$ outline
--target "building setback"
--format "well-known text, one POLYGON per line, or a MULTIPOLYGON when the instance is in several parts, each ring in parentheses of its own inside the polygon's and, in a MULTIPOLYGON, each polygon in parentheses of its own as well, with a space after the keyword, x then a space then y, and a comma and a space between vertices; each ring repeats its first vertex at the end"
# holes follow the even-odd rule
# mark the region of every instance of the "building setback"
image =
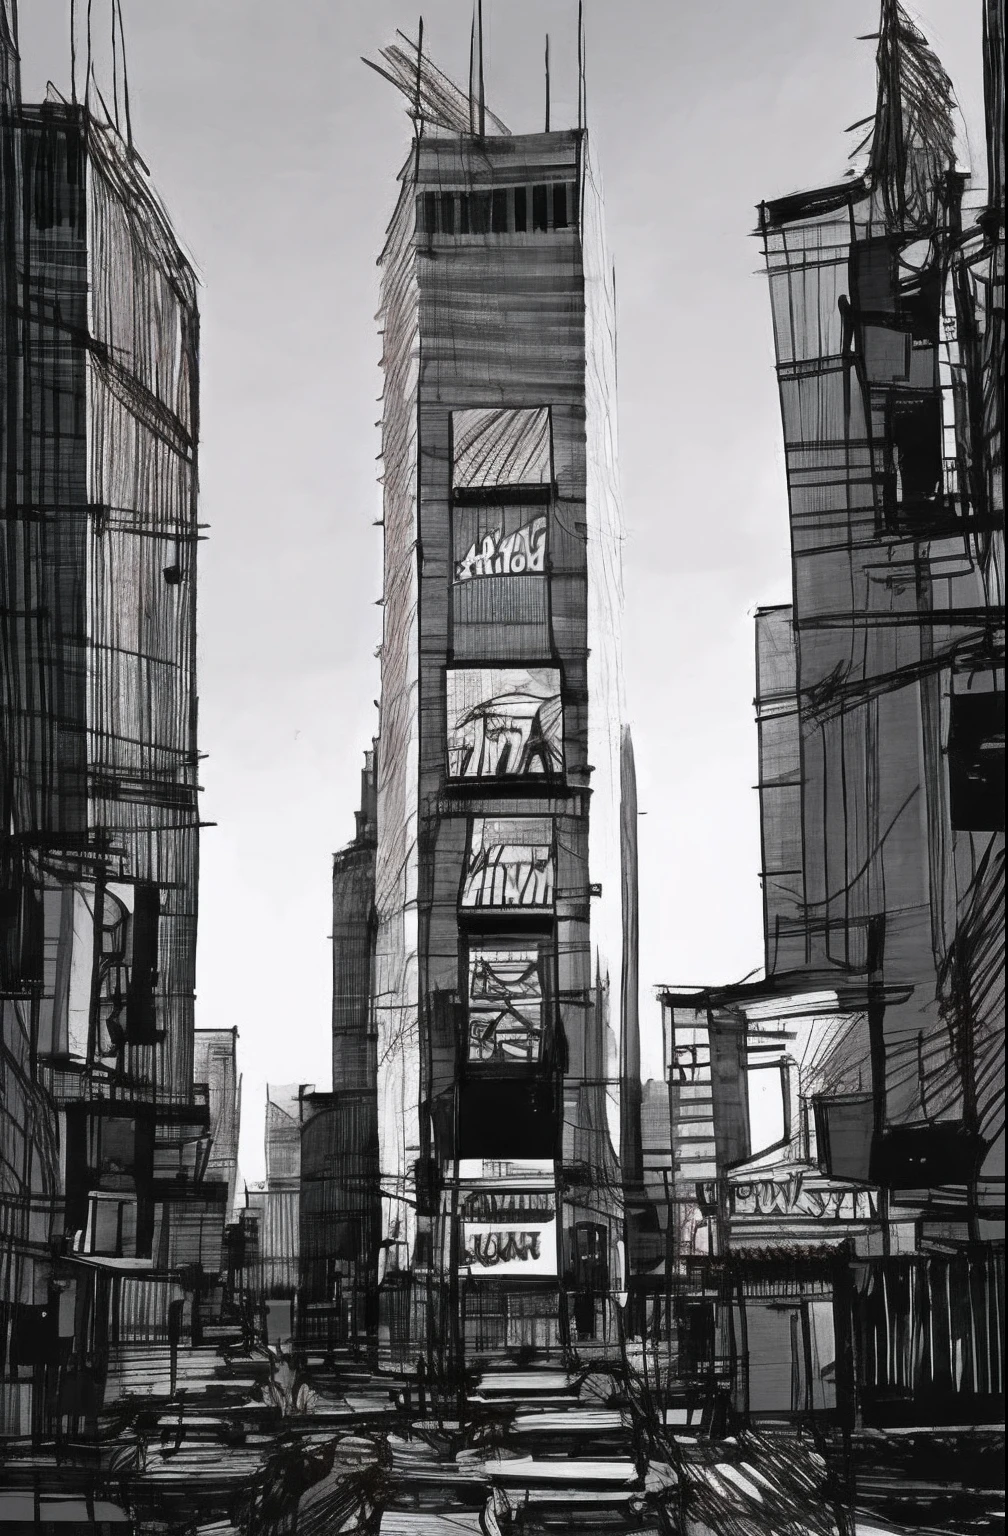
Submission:
POLYGON ((463 98, 415 50, 385 49, 380 68, 419 101, 417 128, 381 261, 383 349, 384 624, 378 766, 374 1009, 378 1041, 378 1118, 381 1154, 383 1342, 396 1354, 424 1349, 445 1367, 496 1349, 615 1337, 609 1296, 621 1286, 618 1071, 622 966, 620 756, 622 718, 620 508, 616 463, 613 289, 602 237, 600 192, 584 130, 515 136, 463 98))

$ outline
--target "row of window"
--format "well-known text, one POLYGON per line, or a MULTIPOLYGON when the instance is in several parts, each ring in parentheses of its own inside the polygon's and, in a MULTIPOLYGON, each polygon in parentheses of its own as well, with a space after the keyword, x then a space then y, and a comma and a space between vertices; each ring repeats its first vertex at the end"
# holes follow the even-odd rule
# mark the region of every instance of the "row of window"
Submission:
POLYGON ((447 235, 541 233, 562 230, 575 226, 577 221, 576 182, 555 182, 475 191, 453 190, 423 192, 416 199, 416 226, 418 233, 447 235))

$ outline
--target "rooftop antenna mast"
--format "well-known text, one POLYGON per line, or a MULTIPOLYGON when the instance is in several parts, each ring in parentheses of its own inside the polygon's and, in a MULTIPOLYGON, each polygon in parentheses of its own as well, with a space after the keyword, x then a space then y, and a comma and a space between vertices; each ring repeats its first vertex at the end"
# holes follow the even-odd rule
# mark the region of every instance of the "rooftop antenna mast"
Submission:
POLYGON ((546 33, 545 52, 545 132, 550 133, 550 66, 549 35, 546 33))
POLYGON ((418 25, 418 35, 415 86, 412 116, 414 127, 416 146, 414 181, 419 176, 419 145, 423 132, 423 120, 421 100, 422 84, 423 50, 423 34, 424 28, 422 15, 420 15, 418 25))
POLYGON ((583 40, 583 0, 579 0, 578 11, 578 130, 581 131, 584 125, 583 118, 584 51, 583 40))
POLYGON ((112 60, 113 108, 116 131, 120 133, 119 105, 118 100, 118 72, 116 34, 116 0, 110 0, 111 40, 112 60))
POLYGON ((476 20, 475 3, 472 11, 470 43, 468 87, 469 107, 469 128, 470 134, 475 134, 474 68, 475 60, 475 42, 476 20))
POLYGON ((113 0, 113 4, 118 14, 118 25, 120 45, 122 56, 122 65, 124 100, 124 108, 126 127, 127 144, 129 152, 133 155, 133 144, 129 98, 127 60, 121 4, 121 0, 113 0))
POLYGON ((75 107, 77 103, 76 84, 76 7, 75 0, 70 0, 70 66, 71 102, 75 107))
POLYGON ((477 0, 478 8, 478 64, 479 74, 478 78, 479 94, 479 133, 481 138, 485 136, 486 109, 485 98, 483 19, 483 13, 482 0, 477 0))

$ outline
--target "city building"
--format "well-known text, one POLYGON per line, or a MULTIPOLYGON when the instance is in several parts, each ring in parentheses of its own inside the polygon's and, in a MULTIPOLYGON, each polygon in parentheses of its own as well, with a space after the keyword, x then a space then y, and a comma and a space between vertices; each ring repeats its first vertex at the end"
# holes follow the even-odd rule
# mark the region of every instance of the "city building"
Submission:
POLYGON ((745 1416, 820 1416, 847 1424, 951 1424, 1003 1419, 1004 1193, 1004 996, 1003 7, 985 7, 989 193, 979 205, 955 159, 952 86, 935 55, 895 0, 882 0, 877 95, 864 169, 834 186, 759 206, 769 276, 789 489, 794 601, 757 614, 756 653, 765 977, 724 989, 662 989, 671 1116, 670 1289, 675 1292, 678 1368, 745 1416))
POLYGON ((382 259, 384 622, 377 777, 374 982, 382 1207, 381 1336, 383 1350, 452 1375, 468 1360, 504 1351, 615 1345, 624 1260, 618 1091, 625 960, 621 818, 621 510, 617 472, 613 277, 604 249, 600 184, 585 126, 514 136, 486 107, 481 89, 462 94, 405 39, 383 50, 377 67, 410 101, 415 129, 382 259))
POLYGON ((197 527, 198 323, 195 279, 133 143, 127 112, 123 132, 109 118, 89 77, 84 99, 22 102, 12 8, 0 4, 0 207, 2 211, 0 382, 0 1011, 3 1023, 0 1220, 4 1289, 0 1330, 0 1433, 17 1437, 87 1430, 127 1376, 133 1351, 177 1343, 198 1317, 203 1276, 219 1270, 226 1190, 206 1178, 209 1116, 206 1090, 193 1090, 193 1043, 198 843, 195 620, 197 527))
POLYGON ((377 1277, 381 1219, 377 1116, 377 1039, 371 999, 375 943, 376 769, 379 746, 377 738, 366 753, 361 778, 361 802, 353 841, 333 857, 333 920, 332 1093, 302 1091, 300 1099, 301 1155, 298 1316, 298 1339, 305 1352, 327 1352, 346 1345, 375 1351, 378 1334, 377 1277))
POLYGON ((292 1301, 298 1284, 301 1155, 300 1102, 303 1094, 313 1092, 312 1086, 267 1084, 264 1127, 265 1180, 246 1189, 245 1208, 257 1218, 259 1275, 255 1278, 260 1296, 267 1299, 292 1301))

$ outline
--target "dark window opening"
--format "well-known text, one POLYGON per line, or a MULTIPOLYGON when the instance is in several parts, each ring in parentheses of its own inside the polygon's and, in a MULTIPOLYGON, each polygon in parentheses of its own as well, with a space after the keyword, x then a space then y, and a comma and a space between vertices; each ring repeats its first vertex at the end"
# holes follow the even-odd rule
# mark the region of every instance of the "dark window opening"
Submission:
POLYGON ((967 831, 1005 831, 1005 694, 1000 691, 954 694, 951 699, 951 725, 948 752, 951 817, 953 829, 967 831))
POLYGON ((154 883, 138 882, 135 887, 132 938, 132 960, 127 996, 127 1028, 129 1041, 136 1043, 151 1043, 156 1037, 155 991, 157 979, 160 889, 154 883))
POLYGON ((453 234, 455 229, 455 199, 453 193, 442 193, 440 199, 440 212, 441 218, 440 229, 442 233, 453 234))
POLYGON ((937 346, 939 338, 939 326, 941 303, 941 286, 939 272, 935 268, 924 272, 918 280, 901 287, 899 295, 899 317, 901 325, 909 330, 914 341, 937 346))
POLYGON ((568 227, 567 194, 567 184, 556 184, 553 189, 553 229, 562 229, 568 227))
POLYGON ((509 229, 508 208, 509 193, 507 189, 495 189, 492 193, 492 233, 507 233, 509 229))
POLYGON ((436 233, 438 226, 438 201, 436 193, 424 193, 422 200, 422 216, 423 232, 430 234, 436 233))
POLYGON ((547 196, 548 188, 544 185, 535 185, 532 190, 533 231, 546 231, 548 227, 548 219, 547 196))
POLYGON ((890 528, 911 527, 934 520, 935 513, 940 509, 943 465, 941 404, 938 392, 913 396, 892 396, 888 406, 886 501, 887 524, 890 528))
POLYGON ((681 1367, 685 1376, 692 1377, 706 1374, 713 1369, 715 1361, 715 1324, 713 1304, 708 1302, 686 1303, 678 1320, 679 1347, 681 1367))
POLYGON ((860 315, 887 316, 895 317, 897 285, 897 250, 887 237, 856 244, 851 253, 854 292, 852 298, 860 315))
POLYGON ((470 213, 469 198, 467 194, 462 193, 459 199, 459 232, 464 235, 470 233, 470 213))
POLYGON ((484 234, 490 232, 491 206, 491 201, 489 192, 472 192, 469 199, 469 206, 471 230, 473 234, 484 234))
POLYGON ((514 191, 514 202, 515 232, 527 232, 527 193, 525 187, 516 187, 514 191))

